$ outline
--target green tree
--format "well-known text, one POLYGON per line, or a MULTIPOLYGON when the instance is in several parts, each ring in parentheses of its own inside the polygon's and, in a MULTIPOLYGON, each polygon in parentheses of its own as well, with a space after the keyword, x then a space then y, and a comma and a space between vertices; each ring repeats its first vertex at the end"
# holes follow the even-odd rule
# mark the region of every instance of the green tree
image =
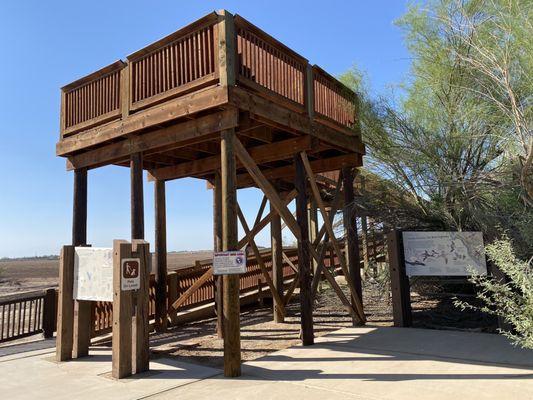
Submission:
POLYGON ((491 30, 487 21, 496 26, 509 19, 512 10, 514 20, 521 21, 528 12, 515 7, 510 10, 491 0, 491 8, 484 9, 486 2, 462 0, 434 0, 413 5, 398 23, 404 32, 407 45, 413 56, 410 80, 404 84, 404 95, 398 105, 387 99, 370 97, 366 89, 364 75, 354 68, 341 77, 344 83, 360 93, 360 118, 363 137, 368 149, 367 168, 389 182, 383 186, 385 195, 380 199, 364 198, 366 208, 381 209, 383 220, 403 213, 405 219, 392 221, 391 225, 412 226, 414 218, 418 226, 428 226, 440 229, 483 230, 491 241, 508 231, 521 255, 531 254, 533 214, 528 197, 527 155, 531 148, 528 139, 530 112, 527 99, 531 97, 530 75, 524 73, 528 68, 528 57, 519 53, 528 48, 523 46, 524 33, 521 29, 516 35, 522 39, 509 39, 509 30, 491 30), (507 47, 506 58, 513 68, 508 68, 508 84, 492 82, 490 73, 476 65, 471 56, 476 52, 500 55, 502 42, 507 47), (479 23, 473 28, 460 30, 464 25, 466 11, 479 23), (384 204, 382 198, 395 198, 400 200, 384 204), (524 117, 512 117, 518 113, 524 117))

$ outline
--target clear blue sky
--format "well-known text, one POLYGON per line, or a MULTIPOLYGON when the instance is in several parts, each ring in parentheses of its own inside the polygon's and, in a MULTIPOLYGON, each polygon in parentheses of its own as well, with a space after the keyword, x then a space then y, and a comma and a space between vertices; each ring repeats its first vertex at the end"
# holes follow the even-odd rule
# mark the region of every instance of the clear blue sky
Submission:
MULTIPOLYGON (((335 75, 342 73, 355 63, 368 73, 374 92, 384 93, 387 87, 404 79, 409 69, 409 56, 402 41, 401 32, 392 22, 405 12, 406 2, 389 0, 369 1, 339 0, 317 1, 202 1, 198 0, 148 1, 123 0, 82 2, 72 1, 2 0, 0 8, 0 168, 2 175, 0 190, 0 257, 27 256, 58 253, 60 246, 70 242, 72 205, 72 174, 65 171, 65 160, 55 157, 55 146, 59 130, 59 90, 61 86, 129 54, 193 21, 211 11, 224 8, 246 18, 310 60, 335 75)), ((187 179, 167 183, 167 221, 169 250, 191 250, 212 248, 212 198, 203 181, 187 179)), ((110 246, 113 238, 129 239, 129 170, 111 166, 89 172, 88 242, 96 246, 110 246)), ((153 185, 145 181, 145 201, 146 239, 153 243, 153 185)), ((255 189, 238 193, 244 212, 252 219, 262 197, 255 189)), ((268 245, 266 232, 258 239, 259 245, 268 245)))

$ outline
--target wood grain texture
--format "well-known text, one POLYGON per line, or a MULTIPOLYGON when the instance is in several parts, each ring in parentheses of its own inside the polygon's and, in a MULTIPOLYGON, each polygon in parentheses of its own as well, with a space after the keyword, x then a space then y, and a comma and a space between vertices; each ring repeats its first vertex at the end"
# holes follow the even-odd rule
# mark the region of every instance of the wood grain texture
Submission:
POLYGON ((143 186, 143 157, 142 153, 135 153, 131 155, 130 162, 131 199, 131 239, 144 239, 144 209, 143 186))
POLYGON ((131 244, 121 240, 114 240, 113 245, 113 325, 112 330, 113 334, 112 345, 112 376, 116 379, 122 379, 132 374, 132 314, 133 310, 132 291, 121 291, 121 260, 125 258, 131 258, 131 244))
POLYGON ((156 330, 163 333, 167 328, 167 281, 168 277, 167 272, 167 247, 166 224, 166 193, 164 181, 156 180, 154 184, 155 242, 155 277, 156 281, 155 298, 155 322, 156 330))
POLYGON ((294 162, 296 170, 294 181, 294 186, 298 193, 296 200, 296 220, 299 226, 300 236, 298 239, 298 263, 299 275, 300 297, 300 306, 301 324, 302 344, 305 346, 312 345, 314 340, 311 289, 311 258, 309 252, 309 238, 307 208, 308 201, 305 169, 301 158, 297 153, 294 158, 294 162))
POLYGON ((56 339, 56 361, 62 361, 70 360, 72 358, 73 342, 74 308, 73 291, 74 269, 74 246, 63 246, 60 257, 59 285, 58 304, 57 336, 56 339))
MULTIPOLYGON (((355 209, 354 178, 354 172, 352 168, 344 168, 342 172, 344 200, 343 217, 343 222, 345 233, 345 251, 349 274, 349 278, 353 285, 360 304, 363 304, 362 291, 361 271, 359 253, 359 244, 357 230, 357 225, 355 209)), ((353 320, 354 325, 357 325, 359 321, 353 320)), ((352 300, 353 307, 358 306, 352 300)))
MULTIPOLYGON (((238 239, 237 216, 236 164, 235 153, 235 145, 238 141, 233 130, 226 130, 221 133, 221 160, 222 212, 222 246, 224 251, 231 250, 237 250, 238 239)), ((239 280, 239 275, 224 275, 223 282, 223 293, 224 299, 223 303, 224 323, 224 377, 236 377, 241 375, 240 317, 239 280)))

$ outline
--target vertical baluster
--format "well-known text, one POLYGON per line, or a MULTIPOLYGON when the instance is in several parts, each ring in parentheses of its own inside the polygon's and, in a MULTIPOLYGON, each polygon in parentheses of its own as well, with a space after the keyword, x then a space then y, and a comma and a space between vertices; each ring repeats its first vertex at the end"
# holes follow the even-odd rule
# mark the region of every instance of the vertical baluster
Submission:
POLYGON ((13 303, 13 307, 12 322, 12 333, 11 335, 12 337, 15 336, 16 320, 17 304, 15 303, 13 303))
POLYGON ((170 73, 169 86, 170 88, 174 88, 178 85, 176 85, 175 76, 176 72, 175 65, 175 52, 176 44, 174 44, 170 46, 169 51, 169 55, 170 73))
POLYGON ((0 330, 0 340, 4 339, 4 322, 5 316, 4 318, 5 310, 5 305, 1 305, 1 308, 2 306, 0 317, 1 315, 0 330))
POLYGON ((212 73, 213 71, 213 48, 212 50, 213 35, 212 37, 213 28, 211 25, 207 30, 207 44, 206 49, 207 53, 207 57, 208 73, 212 73))

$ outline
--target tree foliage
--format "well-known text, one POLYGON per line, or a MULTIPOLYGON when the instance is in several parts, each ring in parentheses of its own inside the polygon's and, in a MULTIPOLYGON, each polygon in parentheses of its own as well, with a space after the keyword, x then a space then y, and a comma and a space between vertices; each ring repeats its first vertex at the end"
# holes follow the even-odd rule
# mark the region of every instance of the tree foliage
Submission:
POLYGON ((473 275, 470 281, 478 287, 477 296, 484 305, 478 308, 466 302, 456 300, 454 304, 464 310, 469 309, 478 310, 502 318, 511 329, 500 331, 515 343, 523 347, 533 349, 533 280, 532 259, 527 262, 519 260, 516 256, 509 240, 498 240, 486 247, 486 251, 489 258, 507 278, 508 282, 496 280, 490 277, 479 275, 473 275))
POLYGON ((531 41, 527 34, 531 32, 531 2, 516 0, 430 0, 412 5, 398 23, 405 34, 406 43, 413 56, 410 80, 404 84, 404 95, 397 104, 386 98, 372 98, 366 88, 365 77, 355 68, 341 77, 344 83, 360 93, 360 119, 363 138, 368 147, 367 168, 385 180, 382 198, 363 197, 361 206, 380 212, 379 218, 391 225, 405 228, 417 226, 457 230, 482 230, 490 241, 506 233, 514 240, 520 255, 531 254, 533 216, 530 187, 531 183, 531 41), (396 199, 387 204, 383 199, 396 199))

